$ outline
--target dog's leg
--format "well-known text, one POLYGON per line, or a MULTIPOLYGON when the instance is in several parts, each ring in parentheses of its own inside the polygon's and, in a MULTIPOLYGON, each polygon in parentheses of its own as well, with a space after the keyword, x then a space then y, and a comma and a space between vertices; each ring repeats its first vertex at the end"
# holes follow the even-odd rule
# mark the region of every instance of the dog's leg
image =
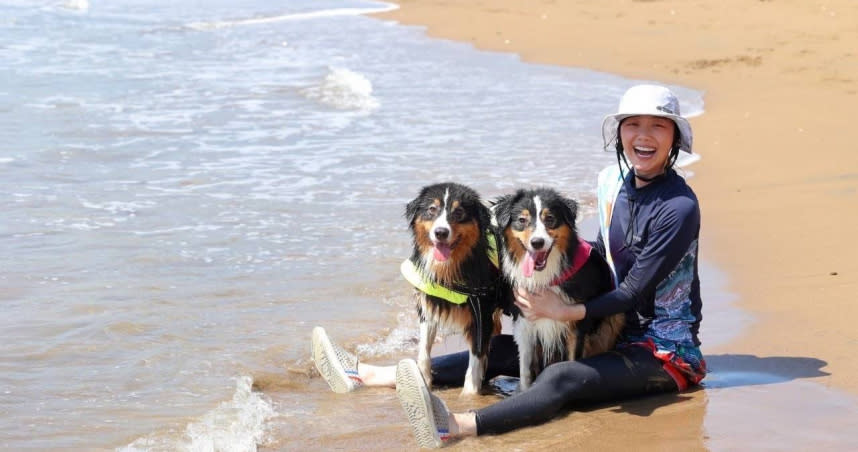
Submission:
POLYGON ((582 358, 584 349, 585 339, 585 333, 581 330, 570 331, 567 336, 566 353, 567 360, 578 360, 582 358))
POLYGON ((478 395, 484 378, 487 364, 487 356, 485 353, 482 357, 475 355, 472 349, 469 354, 469 365, 466 374, 463 389, 461 395, 478 395))
POLYGON ((430 353, 436 337, 438 324, 428 315, 426 320, 420 322, 420 334, 418 348, 418 357, 417 362, 427 386, 431 387, 432 382, 431 367, 431 358, 430 353))
POLYGON ((533 379, 532 371, 535 345, 533 342, 533 336, 527 324, 527 321, 522 318, 514 324, 514 338, 518 347, 520 369, 519 373, 520 381, 520 390, 528 389, 532 383, 533 379))

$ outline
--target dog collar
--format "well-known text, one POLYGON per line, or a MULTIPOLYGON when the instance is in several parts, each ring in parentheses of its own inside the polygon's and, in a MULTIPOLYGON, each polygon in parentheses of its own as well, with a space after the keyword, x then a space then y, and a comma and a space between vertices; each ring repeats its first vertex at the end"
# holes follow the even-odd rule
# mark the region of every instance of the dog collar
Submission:
MULTIPOLYGON (((428 295, 446 300, 449 302, 460 305, 468 301, 469 295, 464 293, 453 290, 436 283, 428 279, 417 267, 410 259, 406 259, 401 263, 400 270, 405 279, 416 288, 428 295)), ((493 234, 487 232, 488 249, 487 254, 492 264, 497 268, 499 264, 498 261, 497 244, 493 234)))
POLYGON ((560 285, 573 276, 581 269, 588 259, 592 250, 592 246, 586 241, 580 238, 578 240, 578 247, 572 262, 572 265, 568 268, 551 283, 554 286, 560 285))

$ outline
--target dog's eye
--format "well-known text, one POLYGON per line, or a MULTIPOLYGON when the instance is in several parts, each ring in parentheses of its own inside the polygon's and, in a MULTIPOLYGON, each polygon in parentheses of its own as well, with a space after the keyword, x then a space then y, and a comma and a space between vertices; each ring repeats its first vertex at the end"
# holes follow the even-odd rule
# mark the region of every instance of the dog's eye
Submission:
POLYGON ((452 221, 454 221, 459 222, 464 220, 465 218, 465 213, 464 209, 460 208, 456 208, 451 212, 450 217, 452 221))
POLYGON ((544 224, 549 228, 553 228, 556 227, 557 223, 556 217, 550 214, 546 214, 543 219, 544 224))
POLYGON ((437 215, 438 211, 438 207, 435 205, 431 205, 427 207, 422 216, 425 218, 429 219, 433 218, 437 215))
POLYGON ((528 222, 528 217, 524 216, 519 216, 516 220, 517 225, 521 227, 523 227, 527 226, 528 222))

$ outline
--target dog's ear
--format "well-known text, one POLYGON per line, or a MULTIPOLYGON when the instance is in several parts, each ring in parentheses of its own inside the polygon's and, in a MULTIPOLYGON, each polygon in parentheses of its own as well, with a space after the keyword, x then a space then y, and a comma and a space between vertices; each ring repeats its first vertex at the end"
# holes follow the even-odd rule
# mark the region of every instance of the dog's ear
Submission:
POLYGON ((563 202, 567 208, 565 214, 567 217, 565 219, 568 224, 574 228, 576 225, 578 206, 577 202, 571 198, 563 197, 563 202))
POLYGON ((497 227, 501 230, 506 228, 511 220, 511 211, 514 195, 505 195, 495 199, 492 203, 492 210, 497 223, 497 227))
POLYGON ((407 203, 406 208, 404 213, 407 220, 408 220, 409 224, 413 225, 419 212, 421 196, 419 196, 407 203))
POLYGON ((478 200, 476 205, 477 207, 478 218, 477 219, 479 227, 483 230, 489 228, 492 224, 492 215, 489 204, 482 201, 483 200, 478 200))

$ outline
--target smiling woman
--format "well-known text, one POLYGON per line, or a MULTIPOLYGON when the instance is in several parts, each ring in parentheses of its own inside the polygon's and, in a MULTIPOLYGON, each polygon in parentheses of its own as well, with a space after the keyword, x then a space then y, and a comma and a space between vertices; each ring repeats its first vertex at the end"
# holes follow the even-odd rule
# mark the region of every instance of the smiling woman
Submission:
POLYGON ((672 120, 661 117, 646 115, 628 117, 621 122, 619 134, 625 157, 634 171, 636 178, 636 185, 640 187, 647 184, 656 177, 664 173, 668 164, 668 159, 675 143, 675 138, 678 134, 672 120))
POLYGON ((603 137, 606 143, 605 150, 610 150, 608 143, 615 141, 615 148, 621 172, 622 170, 621 158, 625 161, 626 167, 634 172, 636 187, 643 187, 672 168, 678 157, 680 150, 691 153, 692 137, 690 125, 686 119, 680 115, 679 102, 675 95, 667 88, 655 85, 637 85, 627 90, 621 100, 617 113, 606 116, 603 122, 603 137))

